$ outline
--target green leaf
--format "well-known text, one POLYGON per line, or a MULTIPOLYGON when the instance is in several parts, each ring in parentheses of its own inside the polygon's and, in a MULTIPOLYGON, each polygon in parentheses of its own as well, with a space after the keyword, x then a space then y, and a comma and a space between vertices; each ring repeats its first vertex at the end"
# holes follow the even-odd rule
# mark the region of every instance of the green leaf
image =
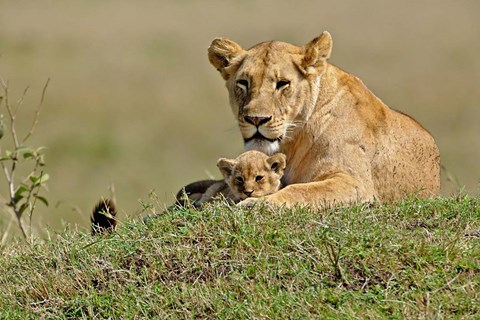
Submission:
POLYGON ((48 200, 44 197, 38 195, 34 195, 36 199, 40 201, 45 204, 45 206, 49 207, 47 206, 49 206, 48 200))
POLYGON ((37 159, 39 166, 45 166, 45 164, 44 155, 39 155, 41 156, 37 159))
POLYGON ((42 174, 40 178, 40 183, 42 184, 49 180, 49 175, 45 173, 46 174, 42 174))
POLYGON ((44 184, 45 182, 49 180, 49 175, 47 174, 43 174, 38 177, 34 176, 33 175, 29 177, 29 178, 35 186, 40 184, 44 184))
POLYGON ((35 151, 31 148, 27 146, 21 146, 17 148, 16 148, 15 152, 18 154, 23 154, 24 159, 26 159, 32 157, 36 155, 35 151))
POLYGON ((24 159, 26 159, 30 158, 34 156, 34 153, 30 152, 25 152, 23 155, 24 159))
POLYGON ((29 191, 29 187, 23 184, 16 189, 13 198, 13 202, 17 204, 19 202, 24 198, 23 193, 29 191))
POLYGON ((0 139, 4 136, 5 130, 5 126, 3 122, 4 121, 0 121, 0 139))
POLYGON ((16 148, 16 151, 19 152, 23 152, 30 151, 31 149, 30 147, 26 146, 20 146, 16 148))
POLYGON ((39 154, 44 150, 47 148, 43 146, 40 147, 38 147, 35 151, 35 153, 39 154))
POLYGON ((23 196, 19 194, 18 194, 14 195, 14 196, 12 200, 13 203, 16 204, 22 200, 23 198, 23 196))
POLYGON ((29 190, 24 186, 24 185, 20 185, 16 190, 15 192, 15 196, 20 196, 25 192, 29 190))
POLYGON ((24 211, 28 208, 28 204, 27 203, 23 203, 25 204, 22 204, 19 210, 19 214, 17 214, 21 217, 24 211))

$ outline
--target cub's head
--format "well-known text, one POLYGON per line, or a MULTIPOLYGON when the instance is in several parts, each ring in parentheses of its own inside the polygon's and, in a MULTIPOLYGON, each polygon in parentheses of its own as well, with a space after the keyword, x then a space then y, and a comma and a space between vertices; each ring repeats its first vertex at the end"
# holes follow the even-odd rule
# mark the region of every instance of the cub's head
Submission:
POLYGON ((231 108, 238 121, 245 144, 246 150, 256 150, 271 154, 279 151, 282 141, 295 132, 295 127, 301 127, 311 116, 319 94, 320 80, 325 68, 332 49, 332 38, 327 31, 302 47, 278 41, 263 42, 247 50, 231 40, 220 38, 214 39, 208 50, 208 56, 211 63, 221 74, 225 81, 229 93, 231 108))
POLYGON ((280 152, 270 156, 258 151, 248 151, 243 153, 235 159, 229 159, 223 158, 219 159, 217 164, 233 194, 239 199, 243 200, 249 197, 262 197, 273 193, 279 190, 281 186, 281 180, 286 164, 286 156, 280 152))

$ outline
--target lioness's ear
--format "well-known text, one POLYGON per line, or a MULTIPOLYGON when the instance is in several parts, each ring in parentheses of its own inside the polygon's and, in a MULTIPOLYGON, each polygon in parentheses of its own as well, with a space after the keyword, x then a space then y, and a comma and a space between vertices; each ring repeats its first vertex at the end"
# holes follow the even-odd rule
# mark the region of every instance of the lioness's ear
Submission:
POLYGON ((332 49, 333 42, 330 33, 325 30, 321 35, 305 45, 304 50, 304 55, 303 60, 301 64, 301 69, 306 75, 310 74, 314 74, 320 72, 324 65, 326 61, 330 56, 332 49))
POLYGON ((220 158, 217 163, 217 166, 221 172, 225 179, 231 176, 233 169, 233 168, 236 163, 236 161, 231 159, 221 158, 220 158))
POLYGON ((285 169, 286 165, 286 155, 282 153, 276 153, 270 157, 266 160, 267 164, 271 170, 276 172, 280 174, 283 174, 283 170, 285 169))
POLYGON ((231 65, 232 61, 242 53, 244 52, 242 47, 236 43, 228 39, 222 38, 215 38, 208 49, 208 57, 211 64, 221 73, 223 78, 226 80, 229 78, 229 73, 227 67, 231 65))

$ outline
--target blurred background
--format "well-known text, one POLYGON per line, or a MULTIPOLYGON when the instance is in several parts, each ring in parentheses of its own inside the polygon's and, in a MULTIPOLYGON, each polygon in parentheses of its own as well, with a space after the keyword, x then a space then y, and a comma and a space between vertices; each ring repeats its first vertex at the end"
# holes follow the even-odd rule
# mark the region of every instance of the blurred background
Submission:
MULTIPOLYGON (((473 194, 479 194, 480 160, 480 2, 475 0, 445 1, 390 1, 380 0, 358 1, 112 1, 29 1, 1 0, 0 5, 0 76, 9 82, 11 99, 20 98, 25 87, 31 87, 18 117, 18 130, 25 132, 30 124, 47 78, 51 78, 40 120, 30 144, 36 146, 46 146, 46 170, 50 175, 47 192, 42 193, 50 200, 50 207, 39 206, 32 220, 37 232, 61 230, 65 224, 73 224, 87 231, 90 211, 101 195, 109 196, 108 186, 114 183, 121 219, 138 214, 141 207, 139 199, 147 199, 153 189, 161 204, 171 204, 175 192, 188 182, 213 176, 220 177, 215 164, 220 156, 234 157, 242 151, 242 141, 229 105, 223 80, 207 60, 207 47, 215 36, 227 37, 248 48, 261 41, 276 39, 302 45, 327 30, 333 35, 334 47, 330 62, 361 78, 370 89, 388 105, 412 116, 431 132, 438 142, 446 171, 442 172, 442 194, 448 196, 461 190, 473 194)), ((12 218, 0 213, 0 229, 12 218)), ((0 194, 6 195, 5 178, 0 176, 0 194)), ((6 113, 3 104, 0 113, 6 113)))

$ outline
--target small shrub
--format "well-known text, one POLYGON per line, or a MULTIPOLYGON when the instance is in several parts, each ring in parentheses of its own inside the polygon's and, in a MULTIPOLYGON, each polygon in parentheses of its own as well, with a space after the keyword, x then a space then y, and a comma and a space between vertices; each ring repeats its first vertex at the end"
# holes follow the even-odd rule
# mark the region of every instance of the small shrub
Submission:
MULTIPOLYGON (((50 176, 44 170, 45 163, 44 158, 44 147, 34 147, 27 144, 33 133, 38 122, 49 81, 48 79, 43 89, 39 105, 35 111, 34 120, 26 134, 21 138, 17 130, 16 125, 18 111, 21 106, 28 91, 28 87, 24 90, 23 94, 14 105, 10 102, 8 82, 0 78, 0 84, 3 89, 3 96, 0 96, 0 164, 7 186, 8 193, 6 197, 0 194, 0 198, 4 204, 0 209, 4 212, 11 214, 17 222, 19 228, 24 239, 32 238, 32 217, 38 201, 48 206, 48 202, 46 198, 40 194, 41 189, 45 187, 50 176), (20 168, 30 168, 28 174, 22 178, 17 174, 20 168), (26 229, 22 217, 26 214, 28 217, 28 229, 26 229), (6 111, 6 118, 1 110, 6 111)), ((3 232, 0 245, 4 245, 9 233, 10 225, 3 232)))

